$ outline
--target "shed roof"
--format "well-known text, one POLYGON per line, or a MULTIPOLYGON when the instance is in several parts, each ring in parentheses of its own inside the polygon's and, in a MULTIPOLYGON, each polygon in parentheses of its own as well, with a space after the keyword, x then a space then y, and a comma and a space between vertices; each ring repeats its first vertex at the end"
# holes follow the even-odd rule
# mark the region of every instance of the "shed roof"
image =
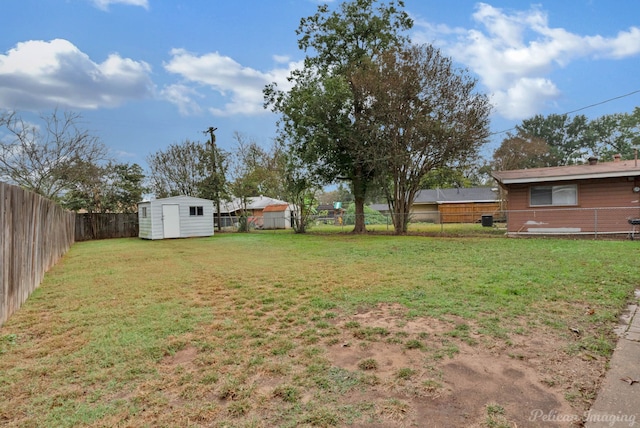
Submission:
POLYGON ((554 167, 525 169, 505 171, 496 171, 492 172, 492 176, 499 182, 503 184, 537 183, 541 182, 564 181, 605 178, 640 176, 640 167, 636 161, 632 160, 620 160, 622 161, 604 162, 599 162, 595 164, 588 164, 554 167))
POLYGON ((204 203, 209 203, 214 202, 208 199, 201 198, 185 195, 180 195, 176 196, 173 196, 165 198, 159 198, 146 201, 141 201, 137 204, 152 203, 158 204, 157 203, 181 201, 196 201, 204 203))
POLYGON ((286 211, 289 207, 289 205, 287 204, 273 204, 275 205, 270 205, 265 207, 263 211, 264 212, 282 212, 286 211))

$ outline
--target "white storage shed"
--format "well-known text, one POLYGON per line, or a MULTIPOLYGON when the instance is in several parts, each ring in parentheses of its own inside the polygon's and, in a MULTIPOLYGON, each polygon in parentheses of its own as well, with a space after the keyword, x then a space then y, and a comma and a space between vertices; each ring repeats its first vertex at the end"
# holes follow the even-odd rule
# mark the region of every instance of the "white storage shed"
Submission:
POLYGON ((157 240, 155 239, 202 237, 214 235, 213 209, 213 201, 206 199, 184 196, 177 196, 138 203, 139 238, 157 240))

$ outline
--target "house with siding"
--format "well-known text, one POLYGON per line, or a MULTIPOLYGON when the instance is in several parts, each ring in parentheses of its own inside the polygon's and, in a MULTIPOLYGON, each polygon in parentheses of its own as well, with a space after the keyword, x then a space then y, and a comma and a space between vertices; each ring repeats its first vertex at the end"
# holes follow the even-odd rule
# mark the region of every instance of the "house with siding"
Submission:
POLYGON ((213 213, 214 215, 213 201, 205 199, 186 196, 177 196, 149 201, 138 202, 139 238, 155 240, 160 239, 213 236, 214 232, 213 213))
MULTIPOLYGON (((255 197, 248 197, 245 202, 240 198, 234 198, 229 201, 223 201, 220 206, 221 223, 223 227, 234 226, 237 222, 239 217, 246 214, 250 223, 258 228, 264 227, 264 211, 266 207, 274 205, 285 205, 289 206, 288 202, 260 195, 255 197)), ((217 213, 215 216, 217 222, 217 213)))
MULTIPOLYGON (((483 215, 496 215, 500 209, 498 194, 494 189, 487 187, 474 187, 468 188, 426 189, 421 190, 417 193, 411 212, 411 221, 416 222, 441 223, 475 223, 480 222, 483 215)), ((373 204, 371 207, 385 214, 390 214, 389 206, 385 204, 373 204)))
POLYGON ((582 234, 586 235, 609 234, 627 234, 633 231, 633 219, 640 219, 640 167, 637 160, 623 160, 617 154, 611 162, 599 162, 597 158, 590 158, 588 163, 580 165, 505 171, 496 171, 491 174, 502 188, 507 210, 507 233, 513 235, 540 234, 582 234))

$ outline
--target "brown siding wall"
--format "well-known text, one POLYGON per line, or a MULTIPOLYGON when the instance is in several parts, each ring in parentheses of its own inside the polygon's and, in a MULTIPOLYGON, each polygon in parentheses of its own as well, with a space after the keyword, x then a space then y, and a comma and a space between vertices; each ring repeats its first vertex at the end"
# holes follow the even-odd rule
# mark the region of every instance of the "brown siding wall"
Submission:
MULTIPOLYGON (((512 185, 508 187, 508 232, 526 232, 528 228, 563 228, 580 229, 580 232, 618 232, 631 229, 628 223, 628 217, 640 217, 640 195, 631 191, 638 181, 630 181, 626 178, 613 178, 598 180, 582 180, 577 182, 578 186, 578 205, 570 207, 530 207, 529 202, 529 185, 512 185), (612 209, 622 207, 630 209, 612 209)), ((547 185, 575 184, 574 182, 565 182, 543 183, 547 185)))

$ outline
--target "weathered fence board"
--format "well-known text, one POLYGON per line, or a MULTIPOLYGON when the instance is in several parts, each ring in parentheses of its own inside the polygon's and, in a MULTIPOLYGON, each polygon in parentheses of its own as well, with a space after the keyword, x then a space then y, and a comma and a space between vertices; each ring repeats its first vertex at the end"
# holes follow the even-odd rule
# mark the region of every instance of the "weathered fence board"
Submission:
POLYGON ((138 237, 138 217, 137 213, 84 213, 82 214, 76 214, 75 227, 75 241, 82 241, 98 239, 120 238, 127 237, 138 237))
POLYGON ((0 326, 8 319, 40 284, 45 274, 68 250, 74 241, 74 213, 65 210, 53 202, 37 194, 0 182, 0 221, 2 225, 2 233, 0 245, 0 326))

